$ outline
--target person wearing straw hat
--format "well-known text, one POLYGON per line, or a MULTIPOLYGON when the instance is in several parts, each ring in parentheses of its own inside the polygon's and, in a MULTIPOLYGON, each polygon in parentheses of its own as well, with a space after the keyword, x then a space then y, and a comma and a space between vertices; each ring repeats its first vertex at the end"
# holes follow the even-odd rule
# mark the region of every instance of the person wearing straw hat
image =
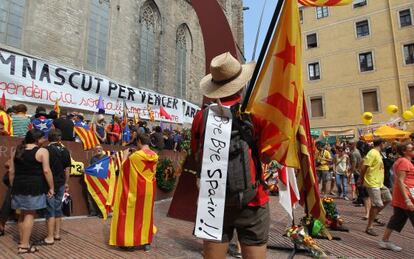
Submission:
MULTIPOLYGON (((226 258, 229 242, 233 236, 233 231, 236 230, 238 238, 241 244, 243 258, 265 258, 269 227, 269 209, 268 204, 269 198, 262 183, 261 163, 260 159, 264 162, 269 160, 263 154, 259 154, 258 150, 262 150, 259 143, 265 128, 265 122, 252 115, 242 113, 240 109, 243 89, 251 78, 255 67, 254 62, 243 65, 228 52, 215 57, 211 62, 210 68, 211 74, 206 75, 200 82, 200 90, 203 95, 222 108, 229 108, 232 112, 232 132, 230 142, 230 155, 232 151, 232 146, 234 142, 234 131, 244 129, 242 125, 249 125, 248 129, 241 133, 237 143, 245 141, 245 150, 247 166, 242 166, 238 163, 232 163, 232 158, 229 158, 224 217, 221 242, 210 241, 204 240, 203 253, 205 258, 226 258), (236 175, 238 171, 247 171, 242 173, 248 175, 249 181, 248 185, 255 188, 249 188, 253 195, 245 192, 241 196, 243 200, 233 201, 235 196, 230 193, 231 185, 236 179, 230 177, 236 175), (252 141, 245 139, 250 137, 252 141)), ((192 126, 192 138, 191 147, 199 164, 201 165, 204 136, 204 130, 206 126, 205 111, 209 106, 196 114, 192 126)))

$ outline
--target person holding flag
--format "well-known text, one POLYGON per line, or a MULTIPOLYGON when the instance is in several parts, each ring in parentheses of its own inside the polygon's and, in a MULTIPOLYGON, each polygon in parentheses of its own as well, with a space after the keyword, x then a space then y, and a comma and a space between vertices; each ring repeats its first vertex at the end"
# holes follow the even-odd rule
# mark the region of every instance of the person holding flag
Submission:
MULTIPOLYGON (((99 208, 93 197, 89 191, 89 187, 88 189, 87 196, 87 202, 89 214, 89 216, 93 217, 94 216, 102 217, 102 214, 99 210, 99 208)), ((96 145, 94 148, 94 156, 91 158, 89 167, 93 168, 94 165, 99 161, 104 159, 109 158, 105 153, 101 145, 96 145)), ((88 183, 86 178, 85 177, 85 182, 88 188, 88 183)))
POLYGON ((153 211, 156 188, 156 183, 155 176, 158 159, 158 155, 149 148, 150 140, 148 134, 140 134, 137 138, 137 152, 130 149, 125 150, 123 166, 119 174, 116 187, 114 200, 113 213, 110 231, 109 245, 130 248, 141 247, 146 251, 150 250, 153 237, 155 233, 155 227, 153 224, 153 211))
MULTIPOLYGON (((266 258, 266 245, 268 240, 269 224, 270 220, 268 203, 269 198, 264 186, 261 162, 270 162, 267 156, 259 151, 264 148, 260 145, 262 136, 266 138, 264 121, 253 115, 241 114, 240 110, 241 94, 244 87, 251 77, 256 63, 250 63, 243 65, 228 52, 215 57, 211 62, 210 68, 211 73, 203 78, 200 83, 200 89, 204 96, 213 100, 220 107, 217 109, 231 109, 233 120, 231 131, 230 146, 229 153, 237 153, 241 154, 240 160, 228 157, 227 178, 227 187, 225 191, 225 207, 220 209, 224 210, 224 218, 222 224, 222 234, 219 240, 211 240, 205 239, 203 246, 204 257, 208 259, 226 258, 230 240, 234 237, 232 232, 236 229, 238 238, 241 244, 242 256, 248 258, 266 258), (244 188, 235 190, 236 186, 229 184, 242 181, 244 188), (245 186, 255 186, 251 188, 245 186)), ((196 113, 192 127, 191 148, 199 164, 206 164, 202 161, 203 146, 205 142, 205 130, 209 124, 204 115, 210 109, 209 106, 196 113)), ((199 193, 203 193, 202 184, 199 193)), ((201 172, 200 178, 206 177, 201 172)), ((220 144, 221 148, 225 144, 220 144)))

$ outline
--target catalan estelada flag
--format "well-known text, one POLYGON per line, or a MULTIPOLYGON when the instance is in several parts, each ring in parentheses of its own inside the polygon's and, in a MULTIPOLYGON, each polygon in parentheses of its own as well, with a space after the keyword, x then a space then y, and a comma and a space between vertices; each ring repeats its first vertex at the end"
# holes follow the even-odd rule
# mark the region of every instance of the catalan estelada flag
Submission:
POLYGON ((13 136, 13 131, 12 118, 4 111, 0 110, 0 122, 1 120, 4 124, 4 129, 7 135, 9 136, 13 136))
POLYGON ((74 125, 74 130, 76 134, 82 142, 83 144, 84 150, 89 150, 93 148, 100 143, 97 137, 93 131, 93 130, 88 127, 86 123, 82 124, 83 123, 79 123, 74 125))
POLYGON ((320 220, 325 225, 325 211, 322 202, 320 198, 319 189, 314 160, 314 152, 312 144, 312 140, 310 132, 310 127, 308 115, 305 104, 303 107, 301 122, 297 136, 300 147, 300 172, 297 177, 298 185, 300 193, 300 204, 303 206, 307 205, 308 212, 315 218, 320 220))
POLYGON ((113 208, 113 213, 110 232, 110 237, 109 244, 115 246, 139 246, 147 244, 151 244, 154 235, 156 231, 153 222, 153 215, 154 197, 156 189, 156 183, 155 176, 158 159, 158 155, 154 152, 150 150, 144 149, 135 152, 126 159, 120 172, 118 178, 115 193, 115 200, 113 208))
POLYGON ((305 6, 336 6, 347 5, 353 2, 351 1, 353 0, 298 0, 299 3, 305 6))
POLYGON ((274 154, 269 154, 271 158, 288 167, 299 168, 300 164, 298 156, 298 148, 296 136, 299 128, 303 103, 302 70, 301 45, 301 37, 298 6, 297 0, 285 0, 282 12, 274 35, 270 43, 268 52, 263 63, 247 107, 247 111, 267 121, 268 125, 261 137, 262 140, 261 147, 263 147, 262 154, 268 150, 276 150, 274 154))
POLYGON ((111 209, 113 198, 116 178, 113 161, 109 157, 105 156, 104 158, 92 165, 85 169, 84 179, 87 186, 88 191, 91 195, 96 203, 102 214, 104 219, 106 219, 111 209))

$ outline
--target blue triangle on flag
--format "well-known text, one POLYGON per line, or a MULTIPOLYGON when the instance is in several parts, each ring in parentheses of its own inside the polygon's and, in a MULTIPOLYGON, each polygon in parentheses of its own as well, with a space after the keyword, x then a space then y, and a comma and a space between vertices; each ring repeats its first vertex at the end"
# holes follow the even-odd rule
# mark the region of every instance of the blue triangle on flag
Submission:
POLYGON ((85 169, 85 173, 91 176, 94 176, 100 178, 107 178, 108 176, 109 165, 110 161, 110 157, 106 157, 102 159, 91 165, 86 168, 85 169))

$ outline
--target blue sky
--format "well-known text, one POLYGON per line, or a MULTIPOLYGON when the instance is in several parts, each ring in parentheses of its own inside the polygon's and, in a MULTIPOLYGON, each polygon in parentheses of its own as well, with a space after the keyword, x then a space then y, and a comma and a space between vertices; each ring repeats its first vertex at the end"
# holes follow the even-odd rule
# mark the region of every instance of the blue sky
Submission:
MULTIPOLYGON (((245 52, 246 62, 251 61, 253 52, 256 35, 258 28, 260 17, 265 0, 244 0, 243 2, 245 7, 249 7, 249 10, 244 11, 244 26, 245 52)), ((261 28, 260 33, 257 50, 256 49, 255 61, 258 58, 265 36, 277 2, 277 0, 267 0, 261 28)))

